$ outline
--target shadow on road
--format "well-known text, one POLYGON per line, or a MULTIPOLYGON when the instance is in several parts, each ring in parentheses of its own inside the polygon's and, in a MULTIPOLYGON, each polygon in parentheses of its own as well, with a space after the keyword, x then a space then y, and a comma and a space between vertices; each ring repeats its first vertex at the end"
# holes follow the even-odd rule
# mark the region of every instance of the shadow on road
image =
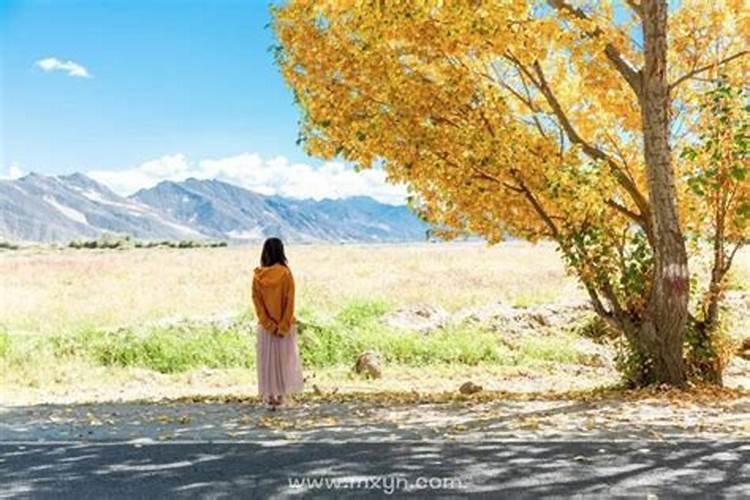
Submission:
POLYGON ((66 444, 0 444, 0 497, 28 496, 86 498, 200 496, 218 497, 241 494, 267 498, 277 495, 329 497, 396 494, 451 495, 462 496, 475 493, 534 498, 576 494, 634 496, 655 493, 659 498, 720 497, 747 497, 750 468, 750 444, 723 442, 619 442, 541 441, 527 442, 422 442, 356 443, 309 442, 278 445, 254 443, 159 443, 139 445, 128 443, 66 444), (301 488, 292 486, 293 481, 335 480, 340 483, 301 488), (417 488, 418 478, 426 478, 425 488, 417 488), (402 478, 399 488, 394 488, 396 478, 402 478))
POLYGON ((736 433, 750 413, 746 398, 707 405, 669 404, 662 401, 505 400, 404 404, 388 400, 308 402, 276 413, 243 402, 205 402, 163 401, 151 403, 112 402, 95 404, 0 407, 0 497, 133 498, 252 496, 256 497, 291 496, 320 497, 401 494, 464 496, 468 494, 529 498, 579 495, 640 497, 653 492, 660 498, 750 497, 750 443, 736 433), (733 432, 720 430, 731 423, 733 432))
POLYGON ((432 403, 364 399, 342 401, 307 401, 273 413, 258 403, 168 400, 149 402, 103 402, 92 404, 19 406, 0 407, 0 443, 11 441, 89 441, 174 440, 208 441, 227 440, 264 441, 271 439, 284 439, 296 441, 366 441, 370 442, 456 438, 461 441, 521 439, 590 440, 727 440, 747 438, 747 424, 750 420, 750 399, 718 400, 700 403, 653 400, 634 401, 610 399, 592 400, 529 400, 451 401, 432 403))

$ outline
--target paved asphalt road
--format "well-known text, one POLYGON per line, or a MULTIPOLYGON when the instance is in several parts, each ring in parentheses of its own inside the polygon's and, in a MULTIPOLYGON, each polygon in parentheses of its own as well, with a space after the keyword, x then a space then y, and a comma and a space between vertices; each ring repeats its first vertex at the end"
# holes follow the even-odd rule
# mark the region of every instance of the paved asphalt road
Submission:
POLYGON ((293 442, 263 444, 247 442, 163 442, 147 444, 120 442, 75 443, 0 443, 0 498, 159 498, 182 497, 218 498, 225 497, 259 498, 290 497, 377 497, 411 495, 437 497, 545 498, 556 497, 601 498, 750 498, 750 442, 599 442, 538 440, 529 442, 509 441, 494 442, 404 441, 375 443, 293 442), (311 480, 339 480, 338 487, 296 488, 289 483, 305 477, 311 480))

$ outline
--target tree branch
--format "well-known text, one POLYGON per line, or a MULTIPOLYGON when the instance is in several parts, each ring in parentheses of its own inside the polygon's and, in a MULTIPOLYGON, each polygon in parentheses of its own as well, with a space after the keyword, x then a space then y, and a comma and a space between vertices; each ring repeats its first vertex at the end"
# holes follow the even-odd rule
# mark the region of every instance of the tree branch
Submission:
POLYGON ((542 220, 548 227, 553 238, 560 243, 561 239, 561 234, 553 220, 523 181, 516 176, 514 176, 519 184, 521 191, 527 199, 542 220))
MULTIPOLYGON (((622 55, 611 42, 605 45, 605 55, 610 62, 623 77, 634 92, 637 97, 640 101, 642 93, 642 72, 633 68, 622 56, 622 55)), ((548 4, 557 10, 566 12, 581 20, 591 21, 589 17, 584 11, 569 4, 562 0, 547 0, 548 4)), ((587 32, 587 35, 592 38, 597 38, 605 34, 601 28, 597 27, 592 31, 587 32)))
POLYGON ((732 265, 734 259, 738 251, 747 243, 745 240, 740 240, 736 245, 730 254, 727 258, 724 268, 721 270, 722 278, 729 271, 732 265))
MULTIPOLYGON (((616 329, 624 329, 623 318, 622 311, 614 293, 610 287, 611 297, 605 292, 613 307, 617 309, 620 314, 614 314, 606 309, 596 289, 589 280, 579 273, 579 275, 590 298, 595 312, 611 326, 616 329)), ((571 257, 572 257, 570 247, 563 242, 562 235, 551 217, 524 182, 516 175, 514 176, 519 185, 523 194, 543 221, 548 227, 553 237, 557 242, 562 252, 571 257)))
MULTIPOLYGON (((573 126, 564 110, 549 86, 539 63, 534 61, 533 66, 536 73, 536 79, 531 79, 538 86, 551 108, 571 142, 580 145, 586 154, 595 159, 605 161, 609 160, 607 155, 599 149, 591 145, 581 137, 573 126)), ((530 79, 532 75, 527 75, 530 79)))
POLYGON ((643 18, 643 9, 641 4, 640 3, 636 3, 635 0, 626 0, 626 2, 635 13, 641 18, 643 18))
POLYGON ((750 50, 744 50, 725 58, 717 62, 693 69, 684 75, 678 78, 676 81, 669 85, 670 91, 685 81, 694 77, 704 72, 744 56, 750 54, 750 50))
MULTIPOLYGON (((496 183, 511 191, 518 193, 523 193, 523 189, 519 186, 515 186, 502 179, 488 173, 470 162, 467 166, 475 172, 474 177, 480 179, 491 181, 496 183)), ((458 170, 462 170, 462 166, 450 159, 447 153, 439 151, 434 153, 438 158, 442 160, 447 164, 458 170)))
MULTIPOLYGON (((585 154, 596 160, 604 161, 613 171, 617 180, 629 194, 640 211, 640 223, 648 235, 652 235, 650 215, 650 207, 647 200, 628 176, 606 153, 585 141, 576 131, 547 82, 541 67, 538 62, 534 62, 533 67, 536 73, 536 79, 529 74, 529 78, 537 85, 549 104, 569 139, 572 143, 580 145, 585 154)), ((520 69, 529 72, 521 64, 520 69)))
POLYGON ((621 213, 640 225, 643 225, 644 221, 641 215, 633 211, 611 199, 608 199, 605 203, 612 208, 621 213))

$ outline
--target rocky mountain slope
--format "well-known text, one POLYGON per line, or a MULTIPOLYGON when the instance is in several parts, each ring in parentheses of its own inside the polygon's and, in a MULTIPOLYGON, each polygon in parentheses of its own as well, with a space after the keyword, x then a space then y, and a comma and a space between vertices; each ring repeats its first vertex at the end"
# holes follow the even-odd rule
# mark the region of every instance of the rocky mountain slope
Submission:
POLYGON ((257 241, 269 236, 278 236, 294 242, 332 241, 341 242, 371 241, 392 242, 424 239, 426 227, 407 207, 388 205, 366 197, 356 197, 338 200, 302 200, 262 195, 221 181, 189 179, 182 182, 165 181, 152 188, 142 190, 127 198, 118 195, 103 185, 81 174, 54 177, 30 174, 17 180, 0 181, 0 239, 15 241, 66 241, 83 238, 95 238, 106 233, 126 234, 141 239, 211 239, 257 241))
POLYGON ((148 206, 137 201, 119 196, 104 186, 81 174, 55 177, 30 174, 19 179, 11 181, 0 181, 0 238, 7 240, 38 241, 66 241, 79 238, 95 238, 104 233, 119 233, 145 239, 159 238, 176 239, 205 238, 203 234, 170 218, 148 206))
POLYGON ((256 240, 273 235, 295 241, 398 241, 424 239, 426 226, 404 206, 394 206, 380 203, 369 197, 354 197, 341 200, 301 200, 261 195, 221 181, 189 179, 181 183, 163 182, 153 188, 140 191, 134 195, 133 199, 150 206, 214 238, 256 240))

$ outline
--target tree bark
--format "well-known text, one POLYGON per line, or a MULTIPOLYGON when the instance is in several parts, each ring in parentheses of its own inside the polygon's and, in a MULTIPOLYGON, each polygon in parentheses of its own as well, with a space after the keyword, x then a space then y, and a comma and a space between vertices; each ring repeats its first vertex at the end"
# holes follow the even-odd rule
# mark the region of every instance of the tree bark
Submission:
POLYGON ((725 231, 726 206, 728 192, 721 187, 716 196, 715 221, 714 219, 715 229, 713 245, 713 263, 708 293, 702 321, 697 322, 693 327, 695 331, 695 337, 690 343, 699 348, 688 360, 691 373, 696 370, 699 378, 706 382, 712 383, 716 385, 723 385, 723 362, 721 354, 717 350, 717 343, 720 325, 720 304, 723 293, 722 283, 726 272, 725 231))
POLYGON ((673 168, 669 143, 671 103, 667 78, 667 26, 668 4, 667 0, 643 0, 642 6, 645 60, 640 97, 644 139, 644 152, 654 231, 654 274, 651 292, 640 334, 642 344, 652 363, 649 369, 652 381, 678 385, 686 384, 686 374, 682 347, 687 330, 689 281, 686 246, 679 221, 673 168))
POLYGON ((713 246, 713 263, 709 288, 708 306, 706 310, 704 321, 708 330, 712 330, 719 323, 719 307, 722 291, 722 282, 724 277, 725 261, 725 217, 726 191, 722 188, 717 195, 715 222, 715 230, 713 246))

